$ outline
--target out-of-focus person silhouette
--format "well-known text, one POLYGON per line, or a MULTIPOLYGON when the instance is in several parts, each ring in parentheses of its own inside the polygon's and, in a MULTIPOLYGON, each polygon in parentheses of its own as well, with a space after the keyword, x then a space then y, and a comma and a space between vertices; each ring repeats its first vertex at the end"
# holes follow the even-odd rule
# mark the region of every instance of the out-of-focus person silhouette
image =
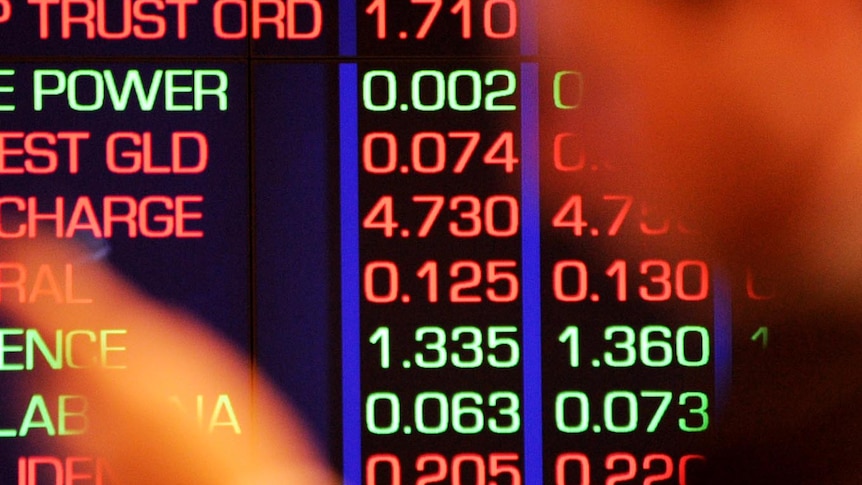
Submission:
MULTIPOLYGON (((5 261, 16 261, 31 277, 47 266, 61 275, 66 264, 74 264, 74 296, 81 304, 56 304, 51 298, 23 299, 14 286, 14 275, 7 274, 0 316, 10 327, 35 329, 50 337, 54 332, 85 329, 98 335, 101 330, 123 329, 125 340, 118 339, 106 345, 79 339, 72 348, 66 338, 63 359, 80 367, 52 370, 40 364, 31 376, 37 391, 47 396, 69 393, 86 397, 86 404, 69 410, 73 427, 82 433, 55 441, 68 456, 98 457, 101 477, 94 482, 114 485, 197 484, 230 485, 336 484, 340 482, 313 444, 310 433, 282 396, 262 376, 253 374, 251 363, 194 316, 150 298, 104 262, 87 260, 89 255, 82 247, 47 238, 31 240, 2 241, 0 251, 5 261), (207 433, 212 402, 208 402, 201 427, 194 395, 206 396, 229 395, 232 405, 217 418, 222 424, 243 423, 238 433, 207 433), (179 407, 171 402, 171 396, 181 397, 179 407)), ((85 473, 66 472, 64 483, 95 477, 91 466, 85 473)))
POLYGON ((704 253, 733 267, 754 264, 771 275, 781 299, 767 323, 772 329, 768 359, 742 379, 735 378, 727 413, 711 431, 707 474, 688 483, 759 484, 862 484, 862 267, 862 4, 852 0, 657 0, 552 0, 542 29, 544 46, 561 68, 582 70, 585 82, 581 116, 584 139, 594 155, 614 160, 629 190, 675 216, 696 223, 705 241, 704 253))

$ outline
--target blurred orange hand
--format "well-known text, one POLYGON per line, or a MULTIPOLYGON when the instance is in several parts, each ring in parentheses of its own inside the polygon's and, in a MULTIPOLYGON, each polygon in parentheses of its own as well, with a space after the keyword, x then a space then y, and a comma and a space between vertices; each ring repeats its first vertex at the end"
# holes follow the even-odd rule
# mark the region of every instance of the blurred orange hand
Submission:
POLYGON ((91 303, 61 304, 44 295, 32 303, 19 303, 15 288, 5 288, 0 305, 0 313, 9 326, 36 329, 44 336, 52 336, 57 329, 93 331, 123 329, 125 334, 115 335, 109 352, 94 356, 93 345, 76 345, 67 360, 80 363, 101 359, 104 363, 81 369, 51 370, 38 362, 32 393, 85 395, 87 431, 58 440, 70 456, 86 454, 104 458, 110 483, 134 485, 172 484, 256 485, 341 483, 312 445, 309 433, 276 390, 261 376, 253 372, 249 361, 192 316, 151 299, 103 263, 86 260, 87 255, 78 247, 51 240, 0 243, 1 260, 22 263, 31 277, 47 265, 58 275, 63 275, 67 264, 72 264, 74 283, 74 297, 91 303), (229 395, 230 409, 222 407, 221 424, 230 429, 212 433, 195 418, 197 394, 206 397, 203 424, 210 424, 210 411, 217 395, 229 395), (183 409, 170 401, 171 397, 178 399, 183 409))

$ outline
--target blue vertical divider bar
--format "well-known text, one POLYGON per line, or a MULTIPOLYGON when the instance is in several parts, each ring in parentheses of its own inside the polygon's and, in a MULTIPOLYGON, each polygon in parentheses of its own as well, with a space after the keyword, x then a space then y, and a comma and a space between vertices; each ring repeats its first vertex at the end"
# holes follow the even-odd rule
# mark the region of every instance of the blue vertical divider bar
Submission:
POLYGON ((355 56, 357 52, 356 23, 356 0, 339 0, 338 10, 339 26, 338 24, 339 39, 339 55, 343 57, 350 57, 355 56))
POLYGON ((343 441, 343 468, 345 484, 359 484, 361 479, 360 374, 359 297, 358 157, 358 124, 357 85, 358 69, 355 63, 339 65, 340 125, 340 208, 341 230, 341 296, 342 318, 342 419, 343 441))
POLYGON ((537 0, 520 0, 519 4, 520 12, 520 47, 522 56, 534 56, 538 55, 538 9, 536 5, 537 0))
POLYGON ((716 405, 719 415, 726 407, 729 397, 732 378, 732 315, 731 290, 727 275, 722 268, 716 268, 714 282, 714 341, 715 397, 716 405))
MULTIPOLYGON (((358 94, 357 87, 358 69, 356 64, 341 64, 339 68, 340 177, 341 259, 342 345, 342 420, 343 472, 345 484, 360 484, 362 468, 361 459, 361 397, 360 380, 359 291, 358 162, 358 94)), ((338 0, 339 57, 356 57, 357 51, 356 16, 356 0, 338 0)))
POLYGON ((524 472, 526 485, 542 485, 542 395, 541 362, 540 221, 539 180, 539 106, 538 64, 525 62, 521 67, 521 109, 522 229, 523 345, 524 399, 524 472))

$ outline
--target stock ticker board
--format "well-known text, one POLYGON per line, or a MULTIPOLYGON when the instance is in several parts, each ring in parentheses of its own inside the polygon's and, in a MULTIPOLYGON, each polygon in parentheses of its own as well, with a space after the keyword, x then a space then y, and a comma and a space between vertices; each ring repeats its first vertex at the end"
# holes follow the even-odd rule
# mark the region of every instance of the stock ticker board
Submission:
MULTIPOLYGON (((436 483, 501 485, 655 483, 683 485, 710 457, 700 444, 720 423, 735 366, 750 365, 759 353, 732 349, 733 337, 747 341, 758 327, 731 319, 731 299, 755 311, 770 300, 755 280, 725 274, 692 243, 687 223, 665 217, 625 188, 626 169, 593 155, 580 135, 581 110, 590 105, 589 76, 575 61, 548 58, 538 36, 544 14, 539 0, 124 0, 0 0, 0 239, 26 239, 41 236, 81 242, 155 297, 194 313, 254 359, 302 412, 347 483, 368 485, 436 483)), ((109 367, 137 343, 119 317, 113 329, 91 330, 86 323, 56 333, 10 325, 0 330, 0 368, 5 388, 26 389, 24 404, 4 405, 0 419, 0 483, 111 483, 97 456, 54 456, 52 441, 87 432, 87 396, 71 392, 48 396, 29 377, 34 367, 72 375, 82 366, 109 367), (78 362, 62 347, 85 346, 98 358, 78 362)), ((0 305, 13 300, 86 306, 73 287, 75 263, 25 276, 15 262, 0 258, 0 305)), ((229 395, 206 395, 191 389, 183 396, 166 396, 204 414, 212 433, 244 433, 249 429, 229 395)))

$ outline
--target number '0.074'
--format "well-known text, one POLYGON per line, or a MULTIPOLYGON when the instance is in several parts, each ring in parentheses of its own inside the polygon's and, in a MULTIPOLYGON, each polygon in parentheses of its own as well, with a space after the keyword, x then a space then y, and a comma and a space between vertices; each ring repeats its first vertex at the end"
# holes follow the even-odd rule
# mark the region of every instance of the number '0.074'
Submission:
MULTIPOLYGON (((413 173, 426 175, 450 172, 457 174, 463 173, 476 151, 482 137, 479 131, 462 131, 445 133, 428 131, 415 133, 411 138, 410 164, 399 165, 398 140, 393 132, 371 132, 364 135, 362 143, 362 166, 367 173, 378 175, 392 174, 398 171, 403 174, 413 173), (464 146, 456 160, 450 159, 447 147, 460 145, 464 146), (424 148, 432 148, 433 156, 423 156, 424 148)), ((484 151, 483 163, 487 165, 498 165, 503 167, 506 173, 513 173, 519 158, 515 156, 514 132, 505 130, 496 138, 491 147, 484 151)))

